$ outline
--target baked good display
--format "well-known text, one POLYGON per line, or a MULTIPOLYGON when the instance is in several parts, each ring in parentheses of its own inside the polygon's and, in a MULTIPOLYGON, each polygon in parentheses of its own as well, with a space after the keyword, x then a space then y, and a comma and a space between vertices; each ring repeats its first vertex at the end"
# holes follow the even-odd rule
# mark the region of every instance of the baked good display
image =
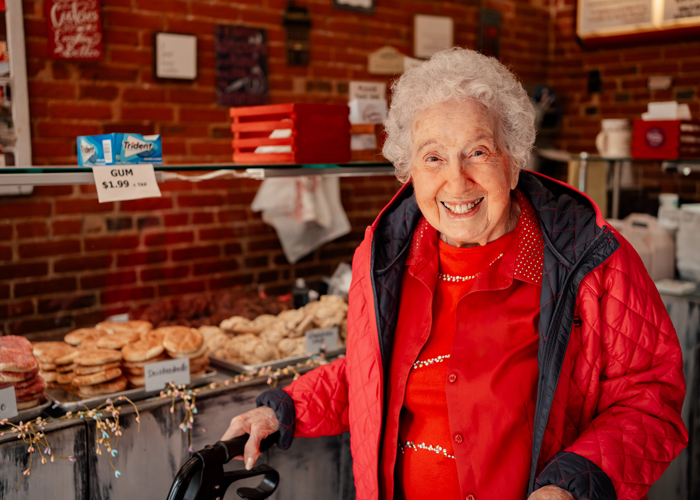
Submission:
POLYGON ((78 354, 75 358, 76 368, 81 367, 86 367, 90 373, 83 373, 78 375, 73 372, 72 385, 78 388, 78 394, 82 397, 92 397, 97 392, 104 391, 107 387, 102 385, 118 378, 122 375, 121 368, 113 366, 117 363, 120 363, 122 359, 122 353, 115 349, 109 349, 95 348, 79 350, 78 354), (90 390, 85 388, 89 386, 93 387, 90 390))
POLYGON ((39 373, 49 385, 49 387, 70 384, 74 375, 73 371, 75 367, 74 358, 78 354, 79 350, 75 347, 64 342, 37 342, 32 344, 33 354, 38 359, 40 369, 39 373))
POLYGON ((305 355, 306 344, 304 335, 308 330, 339 327, 339 342, 344 343, 347 333, 347 303, 340 296, 324 295, 318 300, 298 309, 285 310, 276 315, 263 314, 252 320, 242 316, 233 316, 221 322, 218 331, 209 326, 200 328, 207 345, 207 352, 211 355, 225 360, 248 365, 253 365, 284 358, 305 355))
POLYGON ((33 352, 31 343, 21 336, 0 336, 0 388, 14 387, 17 409, 22 410, 37 406, 45 399, 44 392, 46 385, 45 381, 39 373, 39 364, 33 352))
POLYGON ((130 333, 143 334, 153 329, 153 326, 151 322, 140 320, 131 320, 133 321, 121 322, 105 321, 97 324, 94 328, 103 330, 111 335, 121 333, 130 333))
POLYGON ((75 346, 80 346, 90 341, 97 341, 101 337, 108 334, 104 330, 93 328, 80 328, 69 333, 64 336, 64 341, 69 344, 75 346))

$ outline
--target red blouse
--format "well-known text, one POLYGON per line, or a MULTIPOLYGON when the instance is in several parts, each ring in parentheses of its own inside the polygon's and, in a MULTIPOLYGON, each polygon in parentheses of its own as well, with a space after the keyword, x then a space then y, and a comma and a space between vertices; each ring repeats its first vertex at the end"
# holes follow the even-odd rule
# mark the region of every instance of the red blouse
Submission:
POLYGON ((485 246, 462 249, 450 246, 438 240, 437 231, 422 219, 416 231, 404 279, 388 389, 387 421, 383 443, 381 471, 383 498, 392 500, 395 488, 398 497, 409 500, 432 497, 441 499, 492 498, 519 500, 525 498, 530 465, 532 422, 536 399, 539 304, 541 286, 542 242, 536 217, 529 202, 517 192, 522 215, 514 231, 485 246), (477 277, 467 281, 445 281, 438 278, 438 273, 477 277), (469 422, 469 428, 459 428, 462 422, 469 422))

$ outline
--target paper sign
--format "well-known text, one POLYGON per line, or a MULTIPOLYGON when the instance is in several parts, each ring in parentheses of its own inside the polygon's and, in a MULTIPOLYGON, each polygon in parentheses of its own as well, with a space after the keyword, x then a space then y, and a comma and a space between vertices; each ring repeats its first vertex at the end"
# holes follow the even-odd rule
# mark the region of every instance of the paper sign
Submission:
POLYGON ((403 60, 404 56, 396 48, 389 46, 385 46, 373 52, 368 55, 368 72, 372 74, 393 75, 402 73, 404 64, 403 60))
POLYGON ((337 327, 328 329, 316 329, 307 331, 305 335, 306 343, 306 352, 309 354, 314 354, 320 351, 323 346, 327 350, 334 350, 338 348, 338 341, 339 331, 337 327))
POLYGON ((146 198, 160 197, 161 193, 156 180, 153 165, 145 164, 133 164, 135 165, 101 166, 92 168, 96 185, 99 202, 105 202, 146 198))
POLYGON ((146 364, 144 368, 145 384, 146 391, 158 391, 167 386, 170 381, 178 385, 188 385, 190 382, 190 370, 189 359, 185 358, 183 359, 175 359, 154 363, 146 364))
POLYGON ((17 416, 18 412, 17 407, 14 387, 9 387, 4 389, 0 390, 0 420, 7 418, 11 418, 17 416))
POLYGON ((155 37, 156 43, 156 77, 161 78, 167 78, 191 80, 196 79, 197 75, 197 37, 192 35, 165 33, 156 33, 155 37))
POLYGON ((351 81, 349 84, 349 100, 362 99, 385 99, 386 95, 386 83, 382 82, 358 81, 351 81))
POLYGON ((414 22, 414 56, 418 58, 428 58, 435 53, 453 46, 453 18, 441 16, 416 15, 414 22))

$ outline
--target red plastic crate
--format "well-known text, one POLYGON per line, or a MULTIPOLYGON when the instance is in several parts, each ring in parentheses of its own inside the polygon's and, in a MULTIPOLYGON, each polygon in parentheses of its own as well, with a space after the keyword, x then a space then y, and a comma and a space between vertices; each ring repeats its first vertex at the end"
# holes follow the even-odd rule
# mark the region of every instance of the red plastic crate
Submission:
POLYGON ((665 159, 696 158, 700 157, 700 121, 671 120, 646 121, 639 119, 634 120, 632 143, 632 157, 639 159, 665 159))
POLYGON ((233 119, 231 129, 234 135, 233 144, 233 161, 237 163, 260 164, 295 163, 307 164, 320 163, 342 163, 350 161, 350 136, 349 107, 345 105, 303 104, 299 103, 231 108, 230 114, 233 119), (291 146, 291 152, 281 153, 254 153, 258 146, 286 145, 291 146), (269 139, 273 130, 292 129, 291 138, 269 139))

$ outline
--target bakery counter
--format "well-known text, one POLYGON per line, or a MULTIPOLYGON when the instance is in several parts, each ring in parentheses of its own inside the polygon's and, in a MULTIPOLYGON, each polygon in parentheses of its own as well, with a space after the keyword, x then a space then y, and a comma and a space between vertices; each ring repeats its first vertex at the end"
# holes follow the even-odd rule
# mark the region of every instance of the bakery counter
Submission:
MULTIPOLYGON (((102 445, 102 455, 97 455, 99 431, 93 419, 61 421, 47 424, 46 435, 54 454, 74 457, 75 461, 56 459, 53 463, 41 464, 36 452, 30 474, 15 493, 14 489, 21 480, 29 462, 26 446, 13 433, 0 438, 0 498, 17 499, 49 498, 53 499, 130 500, 141 498, 166 498, 173 479, 180 467, 189 457, 189 436, 178 427, 186 415, 185 405, 179 401, 171 414, 172 399, 164 398, 137 402, 139 424, 135 409, 122 403, 119 418, 122 434, 114 447, 117 451, 110 461, 102 445)), ((284 451, 274 448, 263 454, 259 462, 271 465, 280 472, 280 488, 271 498, 279 500, 301 498, 348 499, 354 497, 348 433, 342 435, 316 439, 297 439, 289 450, 284 451)), ((220 439, 232 417, 255 407, 255 397, 268 388, 264 378, 227 385, 222 384, 201 390, 196 397, 196 413, 192 430, 192 449, 197 450, 220 439)), ((229 375, 220 372, 213 382, 223 382, 229 375)), ((278 381, 281 388, 291 382, 291 377, 278 381)), ((226 466, 233 469, 242 467, 241 461, 226 466)), ((229 491, 227 497, 235 498, 235 492, 229 491)))

